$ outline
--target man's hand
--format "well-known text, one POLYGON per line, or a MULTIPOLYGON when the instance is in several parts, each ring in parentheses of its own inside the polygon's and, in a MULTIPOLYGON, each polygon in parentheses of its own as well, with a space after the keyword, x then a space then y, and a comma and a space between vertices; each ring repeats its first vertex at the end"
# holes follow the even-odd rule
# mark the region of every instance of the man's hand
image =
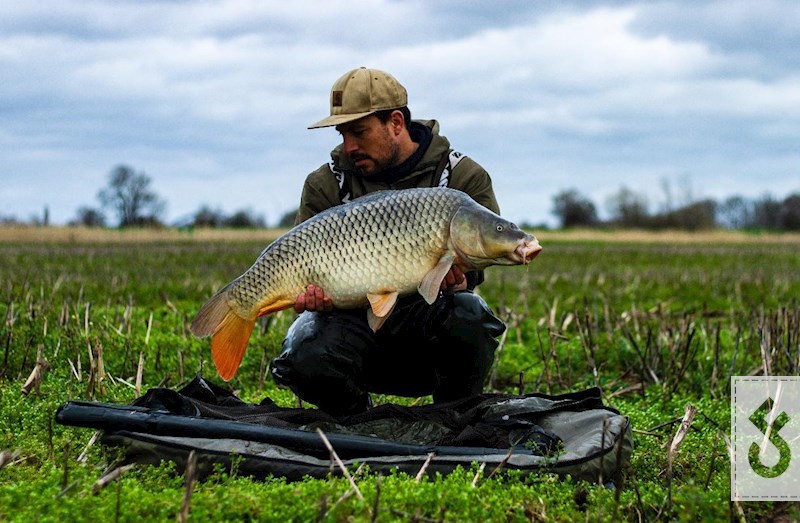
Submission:
POLYGON ((453 265, 450 269, 441 283, 440 290, 447 292, 454 292, 464 290, 467 288, 467 281, 464 272, 457 266, 453 265))
POLYGON ((310 283, 304 293, 299 294, 295 302, 294 308, 297 313, 301 313, 305 311, 331 311, 333 307, 332 299, 324 293, 322 289, 310 283))

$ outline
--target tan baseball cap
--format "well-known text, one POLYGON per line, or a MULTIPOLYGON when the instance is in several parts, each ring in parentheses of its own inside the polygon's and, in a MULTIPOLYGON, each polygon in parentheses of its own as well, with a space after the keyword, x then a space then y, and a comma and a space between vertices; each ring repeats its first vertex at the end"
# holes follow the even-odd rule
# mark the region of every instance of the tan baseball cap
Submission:
POLYGON ((339 78, 332 87, 330 102, 330 116, 310 125, 309 129, 320 128, 334 126, 356 120, 380 110, 399 108, 408 105, 407 90, 391 75, 383 71, 361 67, 350 71, 339 78))

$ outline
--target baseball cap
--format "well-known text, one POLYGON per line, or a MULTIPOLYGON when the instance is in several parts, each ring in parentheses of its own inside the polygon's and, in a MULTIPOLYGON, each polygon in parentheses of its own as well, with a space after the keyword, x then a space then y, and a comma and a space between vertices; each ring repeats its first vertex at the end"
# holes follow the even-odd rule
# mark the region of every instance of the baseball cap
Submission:
POLYGON ((330 108, 331 115, 307 127, 310 129, 334 126, 356 120, 380 110, 399 108, 407 105, 407 91, 392 75, 380 70, 361 67, 347 72, 336 81, 331 89, 330 108))

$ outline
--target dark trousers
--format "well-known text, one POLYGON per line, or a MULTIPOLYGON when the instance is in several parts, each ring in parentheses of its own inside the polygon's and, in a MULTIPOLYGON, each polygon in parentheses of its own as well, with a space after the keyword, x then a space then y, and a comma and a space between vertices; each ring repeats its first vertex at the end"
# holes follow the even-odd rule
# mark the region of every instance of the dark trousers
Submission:
POLYGON ((276 382, 290 388, 302 399, 332 414, 350 414, 362 411, 369 405, 369 392, 415 397, 432 394, 435 402, 450 401, 482 392, 483 384, 492 364, 499 337, 505 330, 505 324, 495 316, 481 297, 471 292, 466 291, 441 296, 429 306, 418 295, 402 298, 382 327, 375 334, 368 325, 364 309, 336 310, 332 312, 304 312, 291 326, 283 343, 283 352, 271 362, 271 372, 276 382))

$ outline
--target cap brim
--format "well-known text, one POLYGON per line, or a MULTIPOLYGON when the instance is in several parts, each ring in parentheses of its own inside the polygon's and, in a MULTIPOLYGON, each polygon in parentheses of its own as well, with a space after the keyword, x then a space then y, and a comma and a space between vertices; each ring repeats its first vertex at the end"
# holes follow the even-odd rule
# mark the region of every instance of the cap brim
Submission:
POLYGON ((348 114, 333 115, 323 119, 309 126, 308 129, 314 129, 334 126, 350 122, 367 116, 376 112, 377 111, 368 111, 368 112, 348 114))

